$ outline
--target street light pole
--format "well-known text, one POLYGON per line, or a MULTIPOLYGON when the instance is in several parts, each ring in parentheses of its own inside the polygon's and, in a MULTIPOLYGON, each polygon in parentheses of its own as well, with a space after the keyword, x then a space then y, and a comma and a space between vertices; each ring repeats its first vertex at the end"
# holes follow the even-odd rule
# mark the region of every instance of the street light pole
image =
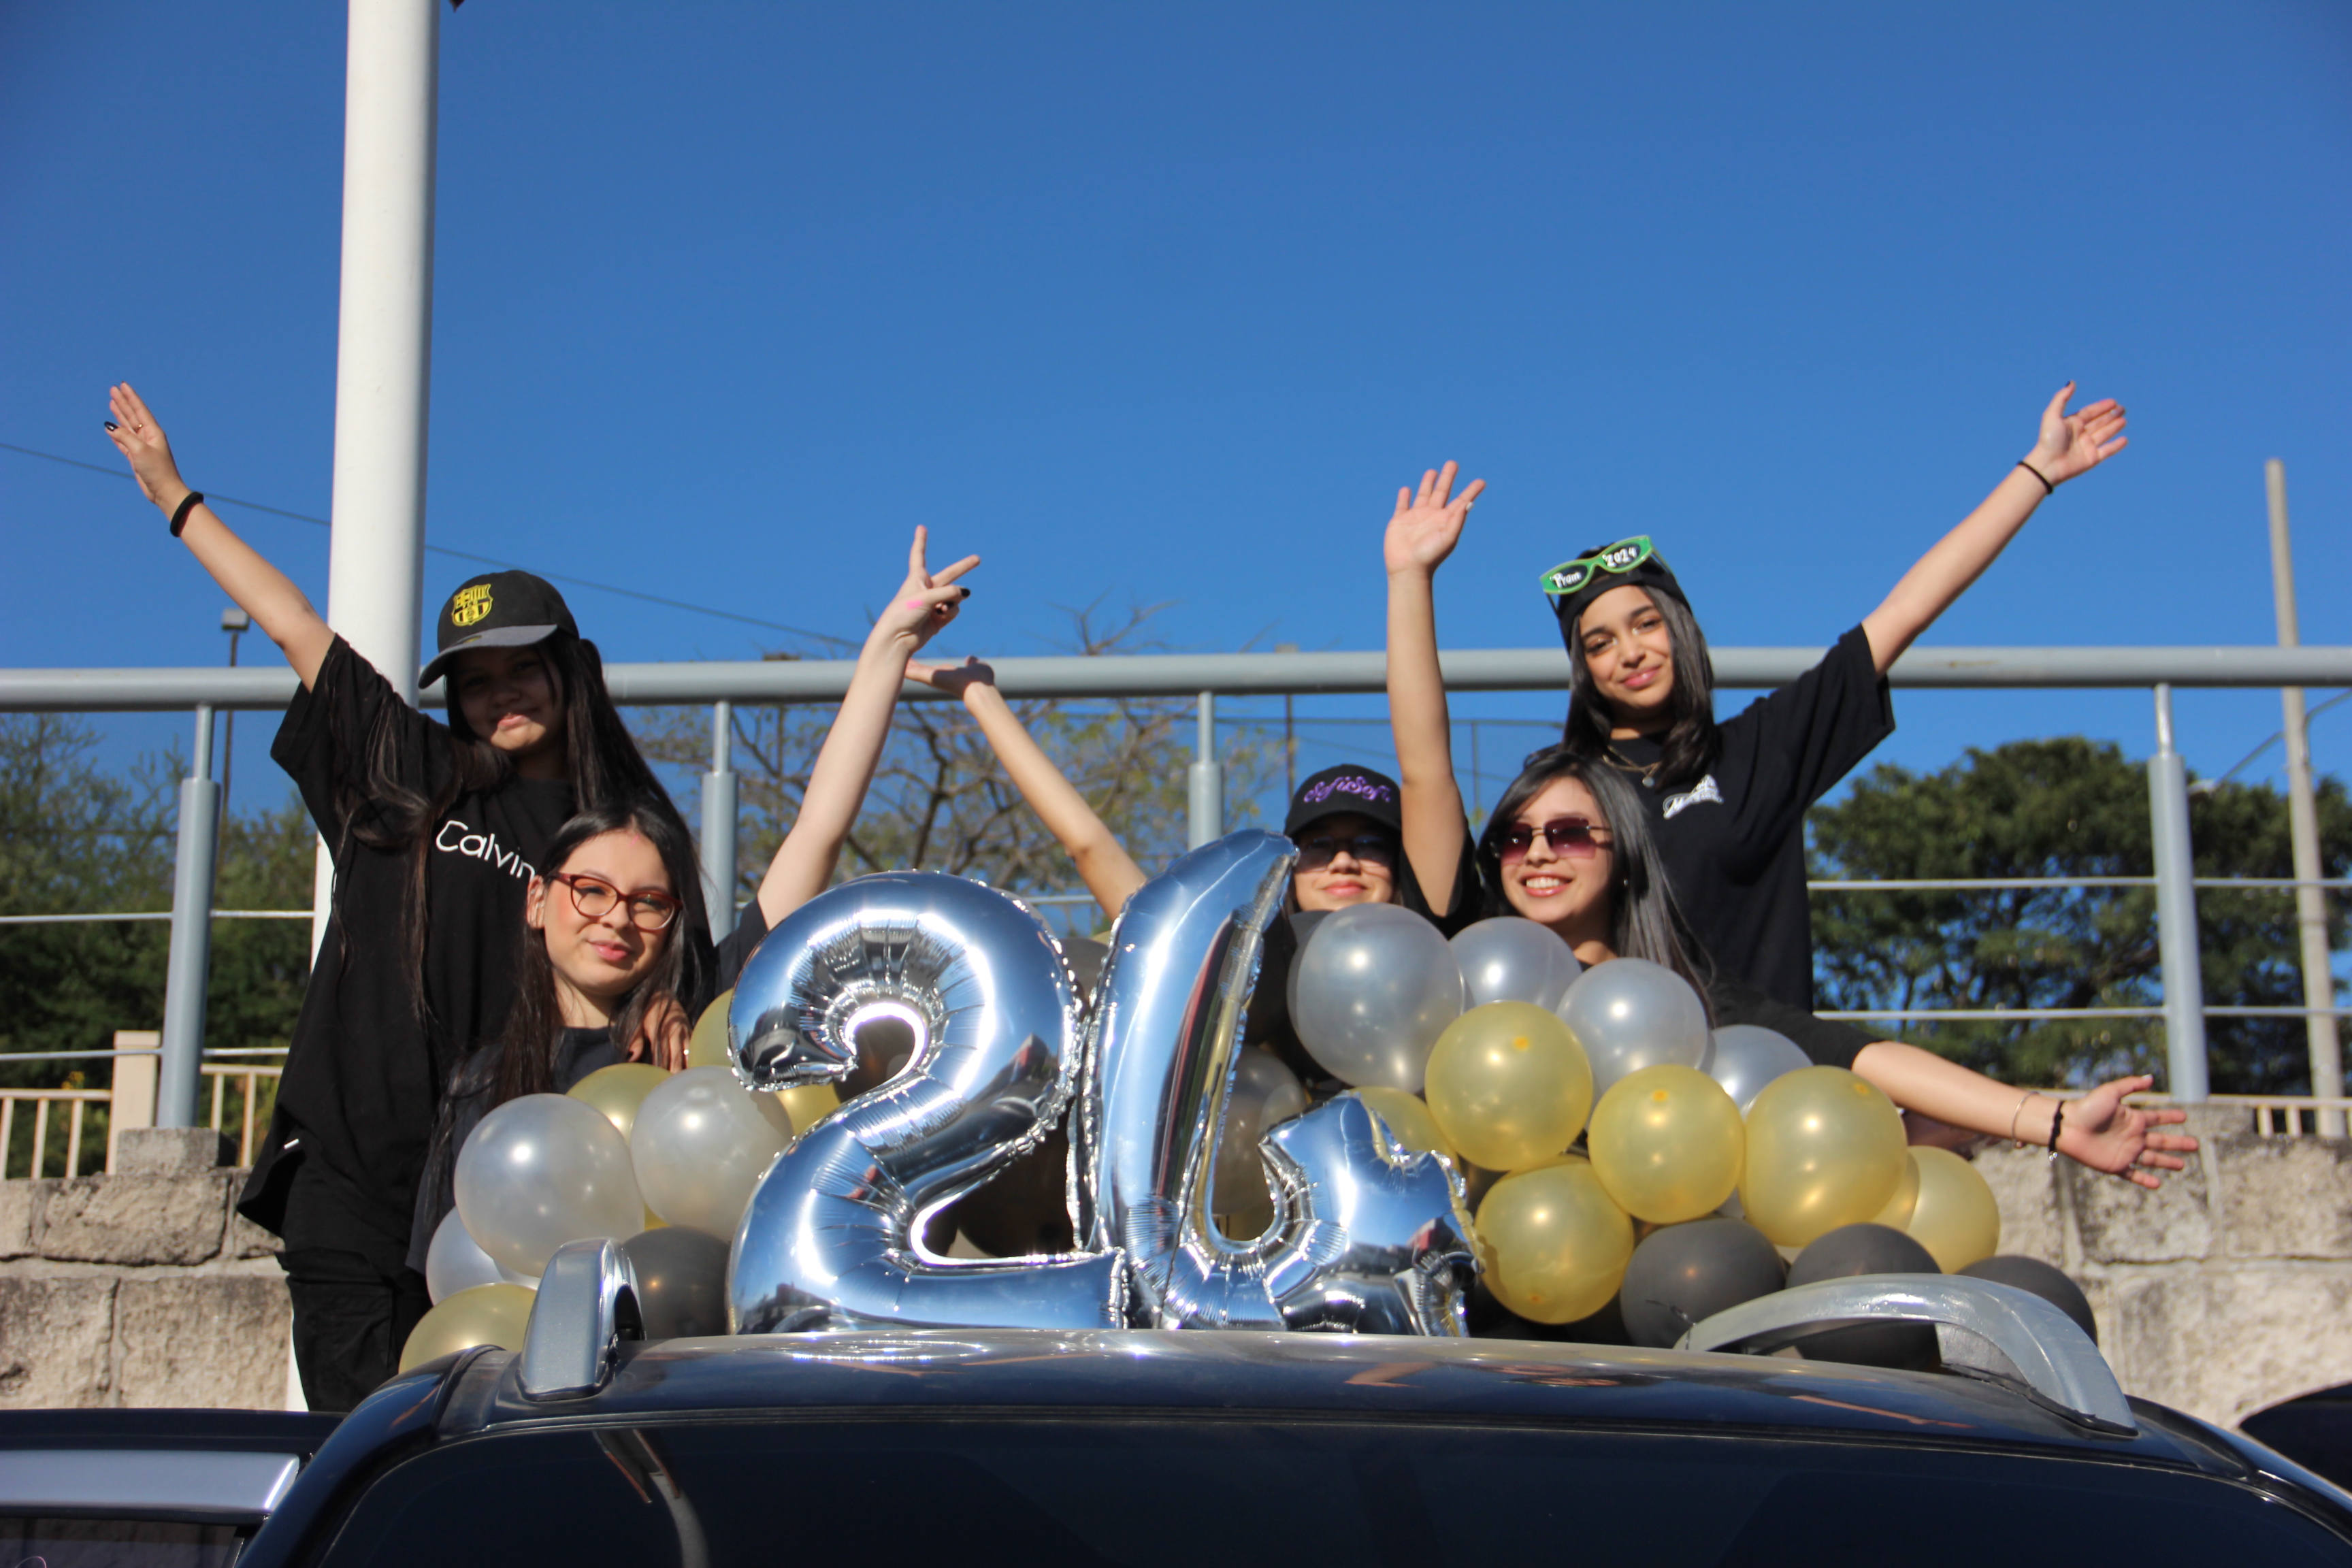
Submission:
MULTIPOLYGON (((2315 884, 2323 876, 2304 689, 2289 687, 2282 690, 2292 855, 2305 1005, 2306 1040, 2312 1095, 2326 1100, 2345 1093, 2337 1020, 2327 1012, 2335 1005, 2335 984, 2323 890, 2315 884)), ((2265 466, 2278 644, 2286 647, 2299 646, 2299 628, 2291 550, 2287 499, 2283 463, 2272 458, 2265 466)), ((2347 1128, 2343 1110, 2329 1106, 2317 1112, 2317 1131, 2324 1136, 2342 1137, 2347 1128)))

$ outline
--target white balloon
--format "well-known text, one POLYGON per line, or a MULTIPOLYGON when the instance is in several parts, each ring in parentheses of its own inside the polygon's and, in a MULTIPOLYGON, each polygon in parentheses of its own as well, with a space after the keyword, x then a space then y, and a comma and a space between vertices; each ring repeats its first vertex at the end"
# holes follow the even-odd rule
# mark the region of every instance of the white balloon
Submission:
POLYGON ((1568 943, 1549 929, 1520 916, 1502 916, 1477 921, 1452 937, 1450 943, 1463 975, 1465 991, 1465 1010, 1496 1001, 1518 1001, 1554 1010, 1583 968, 1568 943))
POLYGON ((1695 991, 1667 967, 1637 958, 1620 958, 1594 965, 1570 986, 1557 1012, 1572 1030, 1592 1067, 1596 1101, 1618 1080, 1643 1068, 1669 1063, 1704 1069, 1714 1047, 1705 1005, 1695 991))
POLYGON ((457 1208, 466 1230, 494 1262, 526 1276, 537 1277, 556 1247, 570 1240, 590 1238, 625 1239, 643 1229, 643 1205, 631 1167, 628 1144, 604 1112, 565 1095, 536 1094, 518 1098, 492 1110, 469 1135, 458 1155, 455 1178, 457 1208))
POLYGON ((1416 1094, 1422 1089, 1428 1055, 1441 1032, 1463 1011, 1463 979, 1450 946, 1431 922, 1396 905, 1358 905, 1332 912, 1315 927, 1296 961, 1293 1023, 1301 1042, 1320 1066, 1350 1085, 1388 1087, 1416 1094))
POLYGON ((713 1066, 683 1070, 655 1089, 640 1106, 630 1140, 638 1185, 647 1206, 667 1222, 730 1240, 759 1180, 791 1139, 772 1122, 729 1067, 713 1066))
POLYGON ((1752 1025, 1729 1025, 1714 1031, 1715 1052, 1706 1070, 1732 1097, 1744 1116, 1761 1088, 1783 1074, 1814 1065, 1801 1047, 1776 1031, 1752 1025))
POLYGON ((488 1283, 517 1283, 535 1290, 539 1278, 504 1268, 488 1255, 466 1230, 457 1211, 453 1207, 440 1223, 428 1247, 425 1270, 429 1299, 436 1304, 460 1290, 488 1283))
POLYGON ((1252 1218, 1271 1218, 1271 1197, 1258 1145, 1269 1128, 1301 1114, 1308 1108, 1307 1093, 1293 1071, 1271 1052, 1258 1047, 1239 1051, 1214 1167, 1212 1209, 1214 1214, 1234 1216, 1238 1231, 1252 1218))

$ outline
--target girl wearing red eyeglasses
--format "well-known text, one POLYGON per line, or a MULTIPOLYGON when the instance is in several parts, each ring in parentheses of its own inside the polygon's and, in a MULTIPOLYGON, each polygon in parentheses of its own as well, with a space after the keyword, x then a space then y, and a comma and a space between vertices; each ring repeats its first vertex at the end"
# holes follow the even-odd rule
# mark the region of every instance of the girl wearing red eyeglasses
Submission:
MULTIPOLYGON (((2009 1088, 1925 1050, 1819 1018, 1719 972, 1685 926, 1662 849, 1660 826, 1625 770, 1560 746, 1538 754, 1501 795, 1475 848, 1488 914, 1515 913, 1549 928, 1589 966, 1621 957, 1639 957, 1669 968, 1700 992, 1716 1025, 1755 1024, 1787 1036, 1818 1063, 1849 1068, 1884 1090, 1896 1104, 1976 1134, 2041 1139, 2056 1131, 2055 1148, 2086 1164, 2152 1188, 2197 1145, 2194 1139, 2157 1130, 2186 1120, 2185 1111, 2130 1108, 2123 1098, 2151 1087, 2147 1076, 2113 1080, 2070 1104, 2009 1088)), ((1452 765, 1448 706, 1440 670, 1426 574, 1449 551, 1481 483, 1449 500, 1454 468, 1425 478, 1418 501, 1402 493, 1387 537, 1391 578, 1389 694, 1402 775, 1402 817, 1405 849, 1423 879, 1440 886, 1454 873, 1463 806, 1452 765)))
MULTIPOLYGON (((498 572, 462 584, 436 616, 437 650, 417 681, 448 676, 446 722, 422 714, 323 619, 299 587, 227 526, 185 481, 153 412, 127 383, 110 389, 107 434, 177 540, 278 647, 301 683, 271 751, 299 789, 334 861, 333 916, 312 966, 275 1110, 237 1210, 283 1238, 299 1373, 313 1409, 349 1410, 394 1371, 400 1348, 428 1305, 424 1278, 407 1263, 418 1186, 447 1076, 467 1053, 497 1032, 516 998, 513 938, 554 836, 576 811, 626 808, 685 834, 684 823, 627 731, 604 685, 601 658, 551 584, 526 572, 498 572)), ((919 528, 908 575, 871 635, 826 751, 837 787, 821 798, 814 786, 758 899, 771 921, 823 888, 877 755, 908 657, 956 612, 973 558, 929 574, 919 528)), ((683 909, 663 941, 681 973, 621 1020, 622 1048, 683 1061, 686 1005, 706 990, 714 951, 697 879, 672 884, 683 909)))

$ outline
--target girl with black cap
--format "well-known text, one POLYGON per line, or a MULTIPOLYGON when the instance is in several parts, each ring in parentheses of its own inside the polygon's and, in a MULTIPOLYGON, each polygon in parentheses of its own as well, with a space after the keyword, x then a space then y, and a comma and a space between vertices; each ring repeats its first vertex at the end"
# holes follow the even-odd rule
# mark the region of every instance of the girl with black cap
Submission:
MULTIPOLYGON (((2068 415, 2071 381, 2045 406, 2035 444, 1974 510, 1914 564, 1885 598, 1811 670, 1721 724, 1714 719, 1713 677, 1704 637, 1681 587, 1647 536, 1622 540, 1553 568, 1542 578, 1571 659, 1571 700, 1562 742, 1571 754, 1615 766, 1638 783, 1679 902, 1715 964, 1791 1006, 1811 1005, 1811 916, 1804 884, 1803 815, 1895 728, 1885 674, 1903 651, 1984 572, 2054 489, 2124 448, 2125 409, 2110 398, 2068 415)), ((1443 512, 1454 468, 1424 480, 1423 500, 1443 512)), ((1453 545, 1450 536, 1408 594, 1427 597, 1426 574, 1453 545)))
MULTIPOLYGON (((428 1305, 423 1279, 407 1263, 415 1193, 442 1088, 467 1052, 495 1036, 515 1005, 517 934, 551 843, 575 812, 625 811, 660 818, 667 834, 686 839, 685 823, 628 734, 605 689, 600 658, 551 585, 525 572, 495 573, 463 584, 436 617, 437 650, 419 683, 448 675, 447 724, 429 721, 328 626, 294 584, 230 531, 180 477, 163 431, 128 384, 112 388, 108 432, 146 494, 213 577, 279 647, 301 681, 272 751, 296 782, 335 861, 333 916, 314 960, 271 1122, 237 1208, 283 1238, 298 1366, 312 1409, 348 1410, 394 1370, 402 1344, 428 1305)), ((908 659, 970 592, 954 584, 977 558, 929 574, 918 529, 908 576, 870 636, 824 752, 794 832, 779 852, 734 943, 747 952, 772 921, 824 888, 871 773, 908 659)), ((719 965, 697 878, 678 889, 679 995, 635 1013, 644 1022, 626 1052, 682 1066, 688 1016, 711 993, 719 965)))

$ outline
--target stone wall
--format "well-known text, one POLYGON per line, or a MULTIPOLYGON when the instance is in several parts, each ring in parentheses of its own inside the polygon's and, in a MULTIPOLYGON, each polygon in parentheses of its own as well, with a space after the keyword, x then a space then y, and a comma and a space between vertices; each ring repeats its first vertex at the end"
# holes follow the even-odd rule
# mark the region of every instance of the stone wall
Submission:
MULTIPOLYGON (((2227 1426, 2277 1401, 2352 1381, 2352 1140, 2253 1136, 2243 1115, 2201 1110, 2191 1122, 2205 1145, 2186 1172, 2154 1194, 2034 1151, 1996 1147, 1976 1159, 2002 1205, 2002 1249, 2053 1262, 2084 1286, 2099 1321, 2101 1345, 2126 1389, 2227 1426)), ((202 1405, 279 1409, 287 1394, 290 1310, 272 1237, 236 1216, 229 1205, 246 1173, 212 1167, 217 1146, 211 1133, 125 1131, 113 1175, 0 1183, 0 1407, 202 1405)))
POLYGON ((287 1404, 290 1308, 272 1237, 235 1215, 230 1205, 247 1173, 215 1167, 225 1142, 211 1132, 124 1131, 116 1148, 116 1173, 64 1180, 0 1180, 0 1407, 202 1406, 277 1409, 287 1404))
POLYGON ((2062 1160, 2053 1167, 2039 1151, 1999 1147, 1976 1158, 2001 1204, 2003 1252, 2036 1257, 2062 1268, 2084 1289, 2098 1321, 2101 1347, 2126 1390, 2228 1426, 2273 1403, 2352 1381, 2352 1140, 2254 1135, 2247 1112, 2193 1111, 2190 1126, 2203 1145, 2184 1172, 2153 1193, 2062 1160))

